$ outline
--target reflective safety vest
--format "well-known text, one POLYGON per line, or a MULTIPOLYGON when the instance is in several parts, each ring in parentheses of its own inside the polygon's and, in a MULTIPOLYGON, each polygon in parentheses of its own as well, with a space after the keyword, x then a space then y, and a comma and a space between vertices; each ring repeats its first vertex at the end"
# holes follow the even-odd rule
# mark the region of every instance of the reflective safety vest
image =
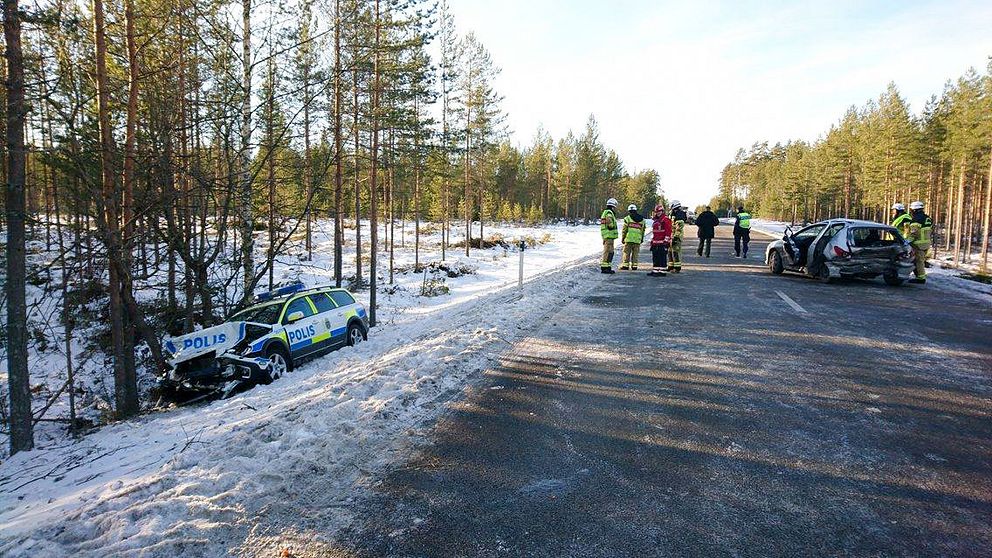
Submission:
POLYGON ((635 221, 630 215, 624 217, 623 239, 624 243, 635 243, 639 244, 643 241, 644 235, 645 223, 643 219, 639 222, 635 221))
POLYGON ((613 211, 609 209, 605 209, 602 214, 600 219, 601 229, 601 234, 603 239, 615 239, 619 237, 619 232, 617 229, 617 222, 616 217, 613 211))
POLYGON ((916 248, 929 248, 931 244, 932 225, 933 226, 932 220, 928 215, 923 215, 921 220, 914 218, 909 227, 909 233, 906 239, 916 248))
POLYGON ((750 229, 750 225, 751 215, 747 212, 742 212, 738 214, 739 221, 738 226, 742 229, 750 229))
POLYGON ((903 236, 907 237, 910 231, 910 227, 912 222, 912 217, 907 213, 900 213, 892 222, 892 226, 898 229, 903 236))
POLYGON ((675 220, 673 224, 673 243, 681 243, 684 236, 684 232, 685 222, 681 220, 675 220))

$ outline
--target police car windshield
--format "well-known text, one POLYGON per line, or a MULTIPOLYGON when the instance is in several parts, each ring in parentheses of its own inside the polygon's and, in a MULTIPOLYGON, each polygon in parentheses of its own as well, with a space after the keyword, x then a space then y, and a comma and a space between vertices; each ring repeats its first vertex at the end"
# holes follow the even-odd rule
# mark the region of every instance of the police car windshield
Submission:
POLYGON ((268 304, 252 307, 235 314, 226 321, 231 322, 237 322, 241 321, 252 322, 267 324, 274 324, 278 322, 280 311, 282 307, 282 302, 268 304))

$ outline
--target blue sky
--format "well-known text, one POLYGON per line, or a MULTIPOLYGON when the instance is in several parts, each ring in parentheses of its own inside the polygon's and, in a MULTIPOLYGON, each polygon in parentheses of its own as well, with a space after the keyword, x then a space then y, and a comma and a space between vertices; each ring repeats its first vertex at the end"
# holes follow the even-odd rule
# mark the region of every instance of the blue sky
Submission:
POLYGON ((591 112, 599 121, 602 141, 619 152, 630 170, 653 168, 659 170, 666 195, 692 205, 706 202, 716 191, 719 171, 739 148, 760 140, 815 139, 850 106, 878 96, 892 80, 916 111, 950 79, 956 79, 970 67, 984 70, 992 53, 992 1, 876 2, 765 2, 749 1, 661 2, 655 1, 449 0, 460 32, 475 31, 502 70, 495 85, 505 98, 503 106, 516 143, 527 144, 540 124, 558 139, 570 129, 580 131, 591 112))

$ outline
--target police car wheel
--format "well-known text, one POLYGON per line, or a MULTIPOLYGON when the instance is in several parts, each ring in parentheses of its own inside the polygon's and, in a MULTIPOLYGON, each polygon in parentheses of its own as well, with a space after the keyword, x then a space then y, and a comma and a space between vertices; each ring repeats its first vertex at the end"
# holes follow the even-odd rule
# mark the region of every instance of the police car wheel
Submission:
POLYGON ((290 370, 290 366, 289 361, 284 352, 277 348, 271 348, 267 353, 267 357, 270 362, 270 367, 269 371, 270 381, 276 380, 290 370))
POLYGON ((365 340, 365 336, 363 331, 361 327, 356 324, 352 324, 348 326, 347 335, 347 344, 350 346, 354 346, 360 343, 365 340))

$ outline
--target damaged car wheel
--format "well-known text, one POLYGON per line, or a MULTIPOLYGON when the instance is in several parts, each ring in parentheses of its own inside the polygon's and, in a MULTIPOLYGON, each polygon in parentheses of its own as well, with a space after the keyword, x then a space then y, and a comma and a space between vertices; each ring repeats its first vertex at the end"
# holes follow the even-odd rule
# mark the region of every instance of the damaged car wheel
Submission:
POLYGON ((817 276, 821 283, 828 284, 832 283, 835 279, 831 277, 829 269, 826 264, 821 264, 818 272, 817 276))
POLYGON ((270 363, 269 376, 269 382, 273 381, 284 375, 291 370, 291 365, 289 359, 281 348, 277 347, 273 347, 267 350, 266 356, 270 363))
POLYGON ((777 250, 772 250, 769 257, 769 268, 771 273, 777 275, 781 275, 784 271, 784 267, 783 262, 781 256, 777 250))

